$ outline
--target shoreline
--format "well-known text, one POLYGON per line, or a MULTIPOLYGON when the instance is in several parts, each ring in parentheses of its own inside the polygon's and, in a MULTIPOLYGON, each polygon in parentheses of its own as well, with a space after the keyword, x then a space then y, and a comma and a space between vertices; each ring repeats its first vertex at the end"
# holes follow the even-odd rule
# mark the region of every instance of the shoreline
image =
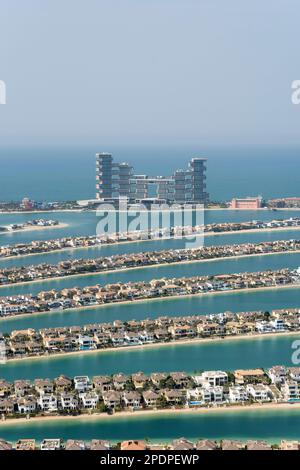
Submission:
POLYGON ((121 411, 109 416, 107 413, 85 413, 75 416, 41 416, 33 417, 29 419, 25 418, 8 418, 5 420, 0 420, 0 427, 10 425, 14 426, 18 424, 55 422, 62 421, 66 422, 77 421, 88 421, 117 420, 118 418, 149 417, 155 417, 170 415, 195 415, 208 414, 229 413, 259 411, 270 411, 291 409, 300 409, 300 403, 273 403, 257 403, 250 405, 237 405, 213 407, 172 409, 157 409, 130 411, 121 411))
POLYGON ((93 211, 88 211, 81 209, 56 209, 52 210, 45 210, 27 211, 23 211, 19 210, 15 211, 0 211, 0 216, 3 215, 10 215, 15 214, 19 215, 26 214, 45 214, 58 213, 63 212, 61 213, 68 212, 91 212, 93 211))
POLYGON ((82 274, 80 273, 62 276, 43 278, 36 279, 31 281, 25 281, 13 283, 1 284, 0 289, 7 288, 14 286, 16 287, 21 286, 47 282, 55 281, 78 278, 82 278, 90 276, 100 276, 114 274, 112 273, 129 272, 135 270, 149 269, 156 268, 161 268, 169 266, 184 265, 212 262, 216 262, 228 260, 234 260, 246 258, 250 258, 264 256, 285 255, 300 254, 300 249, 298 250, 288 251, 277 251, 265 253, 257 253, 233 256, 224 256, 213 258, 183 261, 178 261, 140 266, 105 270, 96 272, 87 272, 82 274))
MULTIPOLYGON (((150 242, 156 242, 170 240, 176 240, 176 237, 162 237, 160 238, 146 239, 122 241, 121 242, 109 243, 87 246, 71 247, 66 247, 61 249, 53 250, 42 252, 30 253, 22 255, 17 255, 4 257, 0 256, 0 263, 5 260, 20 259, 32 256, 42 256, 50 254, 61 253, 67 251, 72 251, 94 249, 98 249, 122 245, 143 243, 150 242)), ((296 231, 300 230, 300 225, 295 227, 287 227, 271 228, 243 230, 230 231, 216 232, 207 232, 191 234, 181 238, 181 240, 187 239, 187 243, 189 243, 188 238, 211 237, 216 237, 230 235, 256 233, 285 232, 296 231)), ((11 232, 6 232, 2 234, 7 234, 11 232)), ((70 226, 67 224, 63 224, 61 225, 70 226)), ((65 228, 61 226, 57 228, 65 228)))
MULTIPOLYGON (((69 224, 65 223, 58 223, 57 225, 37 226, 38 225, 27 226, 23 228, 14 230, 10 230, 2 232, 0 232, 0 235, 12 235, 18 233, 31 232, 47 230, 52 229, 60 229, 69 227, 69 224)), ((9 259, 9 258, 10 257, 6 258, 9 259)))
POLYGON ((138 303, 142 303, 159 301, 191 298, 193 297, 208 296, 224 294, 226 295, 230 294, 249 293, 253 293, 259 291, 269 291, 283 289, 300 289, 300 283, 295 284, 279 285, 267 287, 248 288, 242 289, 232 289, 221 291, 207 292, 203 292, 195 294, 166 296, 153 298, 145 298, 133 300, 128 300, 120 302, 113 302, 87 306, 82 307, 78 307, 66 309, 45 311, 39 312, 8 316, 0 316, 0 325, 2 320, 11 320, 13 321, 19 318, 23 318, 36 316, 43 315, 47 315, 55 313, 71 313, 77 310, 83 311, 89 309, 94 309, 119 305, 117 306, 128 305, 138 303))
POLYGON ((149 349, 156 349, 174 346, 186 346, 216 343, 221 343, 240 340, 243 341, 282 337, 300 337, 300 328, 299 331, 291 331, 285 332, 259 333, 235 335, 220 337, 196 338, 182 339, 165 342, 148 343, 140 345, 132 345, 117 347, 112 347, 88 350, 84 351, 78 351, 64 352, 45 355, 28 356, 17 358, 7 359, 3 365, 29 361, 41 361, 51 359, 55 359, 72 357, 80 355, 89 355, 116 352, 149 349))
MULTIPOLYGON (((221 211, 244 212, 258 212, 262 211, 267 212, 292 211, 300 211, 300 207, 288 207, 272 208, 264 207, 253 209, 245 209, 237 208, 233 209, 229 207, 219 207, 210 207, 204 208, 204 211, 221 211)), ((25 211, 18 210, 14 211, 0 211, 0 217, 2 213, 4 215, 19 214, 37 214, 44 213, 42 214, 72 212, 78 213, 85 212, 97 212, 98 209, 77 208, 75 209, 59 209, 47 210, 25 211)))

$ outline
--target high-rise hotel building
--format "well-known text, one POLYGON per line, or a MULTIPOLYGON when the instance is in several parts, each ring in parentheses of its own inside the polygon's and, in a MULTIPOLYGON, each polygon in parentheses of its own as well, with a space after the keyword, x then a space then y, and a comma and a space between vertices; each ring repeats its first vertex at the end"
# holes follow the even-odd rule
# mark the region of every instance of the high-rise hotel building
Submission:
POLYGON ((109 153, 98 153, 96 156, 96 185, 97 193, 96 195, 97 199, 115 199, 121 196, 132 197, 130 196, 131 184, 131 180, 133 176, 133 169, 128 163, 114 163, 112 155, 109 153))
POLYGON ((98 153, 96 156, 96 197, 100 200, 106 200, 117 199, 121 197, 126 197, 130 200, 135 201, 140 201, 153 197, 167 202, 184 203, 206 203, 209 197, 206 191, 206 158, 193 158, 190 162, 187 170, 176 170, 173 175, 169 177, 161 176, 135 175, 133 171, 133 167, 126 163, 114 163, 111 153, 98 153), (156 189, 155 195, 152 195, 150 190, 154 185, 156 189))

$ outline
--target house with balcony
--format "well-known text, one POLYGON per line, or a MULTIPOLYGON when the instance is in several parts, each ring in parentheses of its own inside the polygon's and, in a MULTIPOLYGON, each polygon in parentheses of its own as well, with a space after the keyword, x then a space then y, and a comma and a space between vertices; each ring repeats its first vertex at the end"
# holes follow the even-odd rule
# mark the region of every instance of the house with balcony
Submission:
POLYGON ((74 386, 75 390, 79 393, 84 392, 86 392, 92 389, 92 384, 88 376, 75 376, 74 379, 74 386))
POLYGON ((22 305, 15 304, 1 303, 0 304, 0 316, 4 316, 17 315, 23 313, 24 313, 24 309, 22 305))
POLYGON ((113 377, 113 384, 115 389, 118 390, 124 390, 124 389, 126 385, 130 380, 130 377, 124 374, 120 373, 118 374, 114 374, 113 377))
POLYGON ((41 379, 37 378, 39 379, 35 379, 34 384, 35 390, 36 390, 38 394, 50 394, 54 392, 54 383, 52 380, 48 379, 41 379))
POLYGON ((156 408, 159 402, 160 398, 160 394, 152 390, 148 390, 142 393, 143 400, 147 408, 156 408))
POLYGON ((26 397, 22 397, 17 399, 17 412, 20 414, 30 414, 35 412, 37 408, 37 402, 35 397, 33 396, 28 396, 26 397))
POLYGON ((237 385, 235 386, 233 386, 229 387, 228 400, 229 398, 230 403, 238 403, 243 402, 248 400, 249 398, 248 391, 247 393, 246 387, 237 385))
POLYGON ((50 451, 61 450, 62 448, 62 440, 60 439, 43 439, 40 446, 40 450, 45 451, 50 451))
POLYGON ((57 392, 62 393, 60 392, 65 392, 70 391, 73 385, 73 383, 72 379, 64 375, 62 375, 57 378, 54 381, 57 392))
POLYGON ((138 334, 140 342, 145 343, 151 343, 155 341, 155 337, 154 332, 149 331, 145 330, 138 332, 138 334))
POLYGON ((141 344, 141 342, 140 337, 138 333, 126 331, 125 333, 124 331, 124 339, 126 344, 129 345, 137 345, 141 344))
POLYGON ((224 403, 224 394, 223 387, 221 386, 216 386, 204 385, 200 390, 201 392, 202 400, 204 404, 220 404, 224 403))
POLYGON ((274 366, 267 371, 267 374, 271 380, 272 383, 276 385, 284 383, 287 377, 287 370, 285 366, 277 365, 279 366, 274 366))
POLYGON ((27 351, 26 344, 25 342, 19 342, 9 341, 9 349, 12 354, 16 357, 21 357, 25 355, 27 351))
POLYGON ((168 329, 168 330, 171 335, 173 339, 187 338, 196 336, 197 332, 195 328, 193 326, 187 325, 171 325, 168 329))
POLYGON ((155 372, 150 375, 150 377, 151 381, 155 387, 160 388, 161 382, 166 380, 168 378, 168 374, 167 373, 159 372, 155 372))
POLYGON ((29 354, 36 355, 40 354, 44 351, 43 344, 41 341, 29 341, 25 343, 26 350, 29 354))
POLYGON ((191 381, 191 379, 189 375, 187 373, 183 372, 171 372, 170 375, 174 382, 176 387, 181 388, 187 388, 191 381))
POLYGON ((104 391, 102 395, 103 401, 106 407, 109 409, 115 410, 115 409, 120 407, 121 401, 121 394, 119 391, 113 390, 109 390, 111 391, 104 391))
POLYGON ((255 383, 260 381, 264 378, 265 374, 264 370, 262 369, 248 369, 244 370, 240 369, 234 371, 235 382, 242 385, 245 383, 255 383))
POLYGON ((291 379, 297 382, 300 382, 300 367, 290 367, 288 370, 289 374, 291 379))
POLYGON ((114 347, 115 346, 122 346, 126 344, 125 338, 123 333, 110 333, 110 339, 114 347))
POLYGON ((13 388, 12 384, 5 379, 0 379, 0 398, 3 397, 8 396, 11 392, 13 388))
POLYGON ((95 342, 93 337, 86 335, 80 335, 77 340, 78 344, 80 350, 88 350, 95 349, 96 347, 95 342))
POLYGON ((112 390, 113 386, 112 379, 110 376, 94 376, 92 381, 94 389, 97 391, 99 391, 101 393, 112 390))
POLYGON ((132 381, 136 389, 143 389, 145 386, 149 381, 149 377, 142 372, 137 372, 139 373, 132 374, 132 381))
POLYGON ((276 318, 270 321, 270 322, 272 326, 274 331, 278 332, 282 332, 286 331, 287 328, 285 322, 282 318, 276 318))
POLYGON ((9 398, 0 398, 0 415, 5 414, 3 415, 11 414, 14 412, 15 406, 15 401, 13 398, 7 397, 9 398))
POLYGON ((249 384, 246 386, 246 390, 250 398, 251 398, 256 401, 267 402, 271 400, 272 394, 270 388, 266 385, 259 383, 257 384, 249 384))
POLYGON ((31 380, 26 380, 22 379, 20 380, 15 380, 14 383, 14 391, 16 396, 21 397, 27 395, 31 393, 33 389, 33 387, 30 381, 31 380))
POLYGON ((122 402, 124 407, 127 408, 131 408, 135 410, 143 408, 142 407, 142 398, 140 393, 136 391, 124 391, 122 394, 122 402))
POLYGON ((291 402, 300 401, 300 383, 293 380, 288 380, 281 386, 281 391, 283 395, 284 400, 287 401, 291 402))
POLYGON ((197 388, 187 389, 186 392, 186 399, 190 407, 191 406, 199 405, 203 404, 202 397, 202 387, 195 387, 197 388))
POLYGON ((270 333, 274 331, 274 329, 273 325, 269 322, 262 320, 264 321, 258 321, 255 326, 257 331, 260 333, 264 334, 265 333, 270 333))
POLYGON ((76 397, 74 393, 70 392, 62 392, 60 396, 60 408, 66 411, 75 411, 78 409, 79 405, 78 399, 76 397))
POLYGON ((85 409, 91 410, 96 409, 99 401, 99 395, 94 391, 90 391, 88 392, 84 392, 79 394, 79 399, 82 407, 85 409))
POLYGON ((216 386, 223 386, 227 384, 228 382, 228 375, 226 372, 222 371, 205 371, 199 376, 200 375, 194 376, 192 377, 195 383, 199 385, 202 384, 206 383, 211 386, 215 387, 216 386))
POLYGON ((58 404, 56 395, 52 394, 41 394, 37 399, 37 404, 39 408, 43 411, 48 412, 53 412, 57 411, 58 407, 58 404))
POLYGON ((181 405, 185 403, 185 397, 182 392, 183 391, 175 389, 173 390, 165 390, 160 393, 164 396, 168 405, 171 406, 181 405))
POLYGON ((219 323, 211 322, 202 322, 204 323, 199 323, 197 326, 197 333, 202 336, 207 337, 216 335, 220 335, 224 334, 224 326, 220 325, 219 323))

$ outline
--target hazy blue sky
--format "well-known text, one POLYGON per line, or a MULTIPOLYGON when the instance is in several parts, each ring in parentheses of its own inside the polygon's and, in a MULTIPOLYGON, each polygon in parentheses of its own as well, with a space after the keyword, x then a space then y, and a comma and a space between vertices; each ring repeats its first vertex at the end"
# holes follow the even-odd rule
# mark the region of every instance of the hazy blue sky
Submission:
POLYGON ((0 140, 2 144, 47 143, 95 143, 180 144, 267 143, 300 144, 300 106, 291 105, 291 81, 300 78, 299 38, 300 34, 300 0, 49 0, 0 0, 0 78, 7 83, 7 106, 0 106, 0 140))

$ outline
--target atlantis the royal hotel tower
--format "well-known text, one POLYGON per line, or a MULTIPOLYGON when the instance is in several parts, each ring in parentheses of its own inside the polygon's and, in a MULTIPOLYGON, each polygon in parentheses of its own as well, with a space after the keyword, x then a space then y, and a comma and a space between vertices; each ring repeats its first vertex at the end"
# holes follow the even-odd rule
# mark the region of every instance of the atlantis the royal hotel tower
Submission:
POLYGON ((126 196, 129 200, 136 201, 140 201, 150 199, 158 199, 162 201, 178 203, 206 203, 209 197, 206 191, 206 158, 192 158, 187 169, 183 170, 176 170, 172 176, 158 176, 136 175, 132 166, 127 163, 114 163, 111 153, 96 153, 96 198, 99 200, 111 200, 126 196), (155 194, 151 193, 155 186, 155 194))

